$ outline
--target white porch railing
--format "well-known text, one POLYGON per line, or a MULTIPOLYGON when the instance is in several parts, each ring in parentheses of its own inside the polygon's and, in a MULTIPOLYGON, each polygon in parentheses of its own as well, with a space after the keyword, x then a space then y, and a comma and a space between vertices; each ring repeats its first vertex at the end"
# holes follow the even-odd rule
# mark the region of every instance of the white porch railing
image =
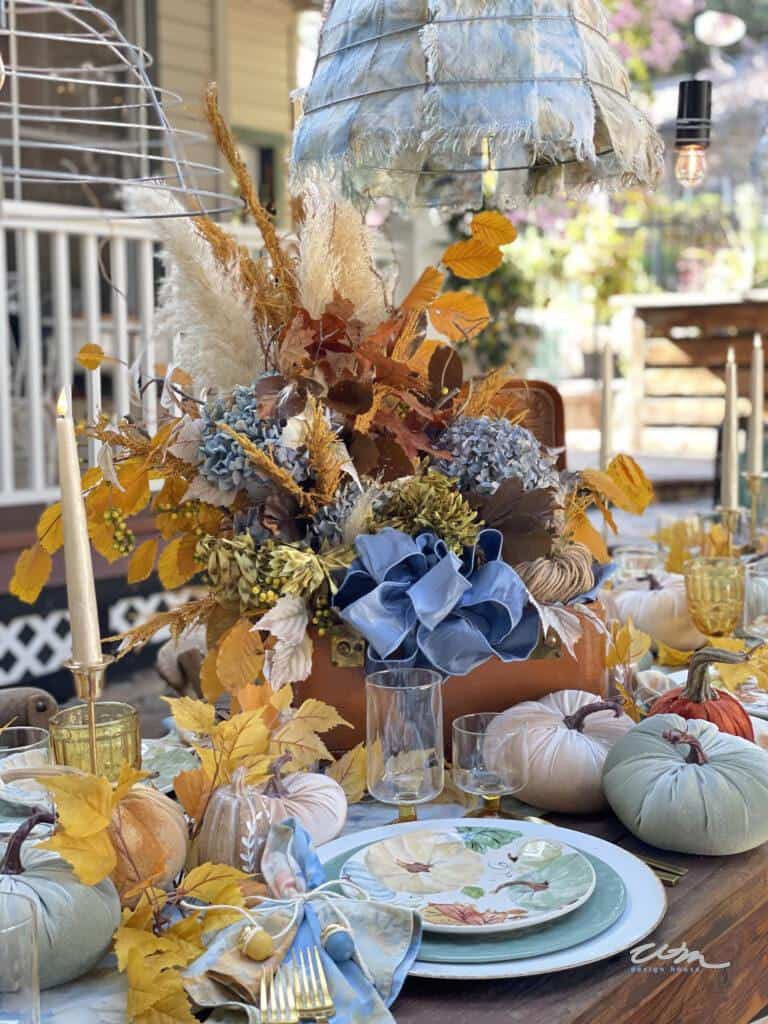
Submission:
MULTIPOLYGON (((61 387, 72 388, 75 354, 84 343, 95 342, 120 362, 107 362, 100 370, 84 373, 86 405, 78 411, 92 419, 103 409, 110 415, 125 416, 131 409, 130 376, 127 368, 138 358, 150 375, 158 362, 166 362, 170 353, 156 351, 152 331, 155 291, 155 241, 152 221, 94 219, 92 209, 5 200, 0 207, 0 506, 36 504, 52 500, 58 495, 54 422, 56 397, 61 387)), ((156 420, 156 390, 148 387, 143 398, 142 418, 151 426, 156 420)), ((235 226, 234 231, 245 243, 256 248, 259 241, 253 229, 235 226)), ((96 453, 92 444, 89 454, 92 461, 96 453)))

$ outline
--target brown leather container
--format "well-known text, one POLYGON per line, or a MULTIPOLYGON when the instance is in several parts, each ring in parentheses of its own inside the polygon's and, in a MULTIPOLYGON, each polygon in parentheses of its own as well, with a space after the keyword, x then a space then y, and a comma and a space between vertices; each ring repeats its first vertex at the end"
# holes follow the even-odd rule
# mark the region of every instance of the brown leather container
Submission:
MULTIPOLYGON (((521 701, 535 699, 558 690, 577 689, 602 694, 605 669, 605 638, 596 625, 582 617, 583 635, 576 649, 576 659, 563 651, 542 646, 529 661, 505 664, 494 657, 468 676, 450 678, 444 688, 444 715, 447 741, 452 721, 458 716, 474 712, 499 712, 521 701)), ((325 737, 330 750, 337 752, 346 751, 365 739, 366 706, 363 668, 341 668, 331 661, 331 644, 326 637, 315 643, 312 674, 309 679, 295 686, 298 699, 316 698, 334 705, 342 717, 352 724, 353 728, 339 727, 325 737)), ((592 605, 599 612, 600 605, 592 605)))

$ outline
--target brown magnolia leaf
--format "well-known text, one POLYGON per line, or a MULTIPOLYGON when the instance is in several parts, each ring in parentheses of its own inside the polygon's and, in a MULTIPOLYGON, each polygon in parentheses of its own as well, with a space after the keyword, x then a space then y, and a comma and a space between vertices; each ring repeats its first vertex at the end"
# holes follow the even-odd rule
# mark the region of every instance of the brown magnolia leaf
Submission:
POLYGON ((239 604, 230 604, 226 605, 216 604, 208 616, 206 622, 206 643, 209 653, 216 648, 223 637, 234 625, 240 617, 239 604))
POLYGON ((101 346, 95 343, 89 343, 82 346, 75 357, 77 363, 86 370, 91 371, 97 370, 106 357, 106 354, 101 346))
POLYGON ((399 442, 391 438, 382 436, 376 439, 379 455, 379 471, 385 483, 413 473, 414 465, 399 442))
POLYGON ((401 304, 401 308, 410 312, 424 312, 439 294, 445 280, 445 275, 435 267, 429 266, 423 272, 401 304))
POLYGON ((437 402, 451 392, 461 388, 463 381, 463 366, 461 358, 455 350, 449 345, 442 345, 435 350, 429 364, 428 373, 433 399, 437 402))
POLYGON ((512 243, 517 237, 517 230, 508 218, 498 211, 489 210, 474 214, 471 225, 471 232, 473 237, 493 246, 500 246, 512 243))
POLYGON ((487 526, 499 530, 503 536, 503 558, 509 564, 515 565, 548 555, 552 548, 552 537, 549 527, 554 512, 557 507, 557 497, 553 489, 545 488, 525 491, 521 482, 516 478, 509 478, 502 483, 494 494, 483 501, 479 508, 480 516, 487 526))
POLYGON ((447 249, 443 255, 443 262, 455 276, 465 279, 476 279, 483 278, 497 269, 503 261, 503 254, 497 245, 490 245, 480 238, 475 237, 467 240, 456 242, 447 249))
POLYGON ((360 476, 372 476, 378 467, 380 455, 377 443, 370 435, 354 431, 348 447, 352 460, 360 476))
POLYGON ((325 399, 325 403, 342 414, 352 416, 366 413, 371 408, 373 401, 373 386, 371 382, 357 380, 353 378, 347 378, 339 381, 330 388, 325 399))
POLYGON ((60 501, 46 508, 41 515, 36 527, 36 535, 39 542, 49 554, 53 554, 63 546, 64 540, 63 518, 60 501))
POLYGON ((438 297, 429 308, 429 315, 434 328, 454 342, 470 339, 480 333, 490 321, 490 315, 487 305, 482 297, 467 291, 447 292, 438 297))
POLYGON ((49 579, 52 569, 52 560, 51 556, 41 543, 37 543, 21 552, 16 561, 14 573, 9 585, 9 592, 24 603, 33 604, 37 601, 41 591, 49 579))
POLYGON ((216 664, 217 674, 222 687, 229 692, 233 692, 255 681, 261 676, 265 658, 263 645, 259 632, 252 629, 252 621, 247 618, 241 618, 224 636, 218 645, 218 651, 216 664))
POLYGON ((127 582, 132 584, 146 580, 152 573, 159 545, 159 540, 156 536, 144 542, 136 548, 128 564, 127 577, 127 582))
POLYGON ((422 376, 426 376, 428 372, 429 364, 436 350, 446 343, 436 339, 425 339, 409 360, 408 364, 411 369, 422 376))

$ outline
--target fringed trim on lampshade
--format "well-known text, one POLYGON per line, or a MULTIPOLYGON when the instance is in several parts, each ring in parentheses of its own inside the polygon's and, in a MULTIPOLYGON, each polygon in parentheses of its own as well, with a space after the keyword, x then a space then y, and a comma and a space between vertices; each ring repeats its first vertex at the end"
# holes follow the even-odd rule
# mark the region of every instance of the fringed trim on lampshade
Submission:
POLYGON ((311 181, 331 181, 359 202, 387 196, 400 204, 476 208, 492 194, 498 204, 545 194, 578 195, 601 187, 656 186, 663 166, 663 143, 645 115, 631 103, 628 74, 608 42, 605 12, 599 0, 401 0, 396 5, 380 0, 335 0, 324 26, 314 75, 303 99, 304 111, 296 130, 292 160, 293 187, 298 190, 311 181))
POLYGON ((571 543, 559 552, 547 557, 538 558, 531 562, 515 566, 516 571, 537 601, 545 603, 564 603, 578 596, 589 592, 595 585, 592 553, 581 543, 571 543))

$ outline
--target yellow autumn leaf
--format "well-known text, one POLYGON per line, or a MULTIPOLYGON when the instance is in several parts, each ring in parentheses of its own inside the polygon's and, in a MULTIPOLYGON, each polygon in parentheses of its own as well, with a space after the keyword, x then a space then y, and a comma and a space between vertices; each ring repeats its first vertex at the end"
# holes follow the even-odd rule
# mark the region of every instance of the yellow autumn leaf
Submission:
POLYGON ((126 761, 121 766, 118 779, 112 794, 111 806, 113 808, 138 784, 150 777, 151 772, 138 770, 126 761))
POLYGON ((128 979, 127 1018, 134 1024, 196 1024, 196 1019, 192 1014, 181 976, 178 971, 165 968, 161 958, 144 956, 139 948, 129 952, 126 963, 126 971, 128 979))
POLYGON ((657 664, 666 667, 682 667, 687 665, 693 653, 692 651, 681 651, 673 648, 661 642, 657 642, 657 649, 656 660, 657 664))
POLYGON ((112 502, 127 517, 135 515, 146 507, 150 499, 149 473, 147 467, 141 460, 131 459, 118 466, 116 473, 121 488, 112 487, 112 502))
POLYGON ((161 935, 157 935, 150 930, 121 927, 115 932, 114 941, 114 949, 117 959, 119 972, 126 971, 128 959, 132 952, 136 951, 144 958, 159 954, 163 954, 160 958, 153 961, 153 965, 166 967, 177 966, 185 966, 188 961, 177 944, 161 935))
POLYGON ((246 783, 250 786, 258 786, 265 782, 274 775, 272 768, 275 761, 275 757, 271 752, 248 759, 246 764, 247 772, 245 779, 246 783))
POLYGON ((149 887, 142 892, 134 907, 123 909, 121 916, 121 926, 135 929, 150 930, 154 928, 154 910, 161 910, 167 903, 168 895, 165 891, 158 888, 149 887))
POLYGON ((621 699, 622 709, 636 724, 642 721, 643 715, 642 711, 632 696, 624 685, 616 681, 616 689, 621 699))
POLYGON ((38 849, 46 849, 55 853, 72 866, 74 873, 83 884, 90 886, 98 884, 113 873, 117 863, 115 851, 107 829, 85 836, 77 836, 67 831, 57 832, 50 838, 38 844, 38 849))
POLYGON ((216 723, 216 710, 213 704, 187 697, 173 698, 163 696, 162 699, 169 705, 174 721, 179 729, 203 735, 210 735, 214 730, 216 723))
POLYGON ((77 353, 75 358, 77 363, 83 368, 89 371, 97 370, 106 357, 106 354, 101 346, 95 343, 89 343, 82 346, 77 353))
POLYGON ((152 573, 159 545, 159 539, 154 537, 145 541, 136 548, 129 562, 127 572, 127 582, 132 584, 146 580, 152 573))
POLYGON ((410 312, 424 312, 439 294, 445 279, 445 275, 435 267, 429 266, 422 273, 420 277, 401 304, 401 308, 410 312))
POLYGON ((270 731, 265 722, 261 711, 250 711, 237 714, 216 726, 212 734, 214 751, 218 752, 225 760, 229 770, 247 758, 266 753, 269 744, 270 731))
POLYGON ((651 646, 651 636, 635 628, 630 618, 623 625, 616 622, 612 623, 611 632, 606 659, 606 667, 612 668, 634 664, 638 663, 648 652, 651 646))
POLYGON ((364 744, 361 743, 345 754, 327 769, 328 776, 336 781, 342 788, 350 804, 359 802, 365 794, 366 790, 367 760, 364 744))
POLYGON ((194 821, 199 822, 210 796, 211 790, 211 779, 205 769, 201 767, 179 773, 174 779, 174 790, 176 797, 186 812, 194 821))
POLYGON ((71 837, 80 838, 93 836, 110 826, 113 806, 111 783, 105 778, 86 774, 64 774, 57 776, 41 776, 39 780, 53 795, 58 815, 62 827, 71 837))
POLYGON ((103 521, 89 519, 88 524, 89 538, 94 549, 111 564, 124 556, 118 549, 115 544, 114 532, 110 525, 103 521))
POLYGON ((429 307, 429 315, 434 328, 454 342, 469 339, 480 333, 489 323, 490 315, 487 305, 482 297, 467 291, 447 292, 439 296, 429 307))
POLYGON ((213 704, 224 691, 224 689, 218 677, 217 666, 218 650, 214 649, 208 652, 202 662, 200 670, 200 684, 203 697, 209 702, 213 704))
POLYGON ((261 675, 264 664, 264 648, 259 632, 253 630, 251 620, 243 617, 225 634, 218 646, 216 669, 219 681, 223 688, 229 692, 234 692, 248 684, 256 681, 261 675))
POLYGON ((501 246, 513 243, 517 237, 517 230, 508 218, 498 211, 490 210, 475 214, 471 223, 471 232, 472 236, 481 240, 490 245, 501 246))
POLYGON ((52 555, 64 545, 64 532, 62 511, 60 502, 56 502, 44 510, 39 519, 36 528, 36 535, 39 542, 46 551, 52 555))
POLYGON ((311 698, 303 702, 292 717, 286 724, 285 728, 290 732, 291 729, 302 730, 308 730, 320 733, 326 732, 338 726, 350 726, 350 723, 341 717, 335 707, 318 699, 311 698))
POLYGON ((194 557, 197 541, 195 534, 190 533, 178 536, 167 544, 161 553, 158 562, 157 570, 161 582, 166 589, 176 589, 190 580, 201 568, 194 557))
POLYGON ((652 484, 638 463, 631 456, 624 454, 619 454, 610 461, 606 472, 618 486, 623 495, 624 504, 614 501, 619 508, 638 516, 644 512, 654 499, 654 492, 652 484))
POLYGON ((293 689, 290 684, 286 684, 276 691, 273 692, 269 703, 280 712, 286 712, 291 705, 293 700, 293 689))
POLYGON ((476 279, 483 278, 497 269, 503 261, 503 254, 497 246, 488 244, 480 238, 472 238, 467 240, 456 242, 445 251, 442 258, 445 265, 458 277, 465 279, 476 279))
POLYGON ((41 543, 37 543, 19 553, 15 564, 14 573, 9 585, 9 592, 23 602, 29 604, 34 604, 37 600, 42 589, 49 579, 52 569, 52 561, 51 556, 41 543))
POLYGON ((205 863, 188 872, 177 889, 177 893, 187 899, 191 898, 210 904, 228 904, 234 906, 242 906, 244 897, 240 886, 251 877, 237 868, 219 864, 205 863))
POLYGON ((579 512, 568 520, 566 531, 574 542, 583 544, 590 550, 596 560, 602 564, 610 563, 610 556, 604 540, 599 532, 592 524, 584 512, 579 512))
POLYGON ((424 339, 408 361, 408 365, 410 369, 424 377, 427 375, 430 362, 436 350, 444 345, 444 342, 436 339, 424 339))
POLYGON ((290 728, 291 722, 274 732, 272 738, 274 748, 281 754, 287 753, 291 755, 291 770, 301 770, 309 767, 317 761, 332 761, 333 757, 324 742, 317 733, 307 729, 295 728, 290 728))
POLYGON ((581 474, 581 481, 583 486, 603 497, 620 508, 624 507, 627 497, 624 491, 607 471, 595 469, 584 469, 581 474))
POLYGON ((203 933, 203 923, 195 916, 190 916, 181 919, 172 925, 163 932, 163 937, 172 943, 179 956, 183 957, 185 965, 190 963, 200 955, 204 950, 202 939, 203 933))

